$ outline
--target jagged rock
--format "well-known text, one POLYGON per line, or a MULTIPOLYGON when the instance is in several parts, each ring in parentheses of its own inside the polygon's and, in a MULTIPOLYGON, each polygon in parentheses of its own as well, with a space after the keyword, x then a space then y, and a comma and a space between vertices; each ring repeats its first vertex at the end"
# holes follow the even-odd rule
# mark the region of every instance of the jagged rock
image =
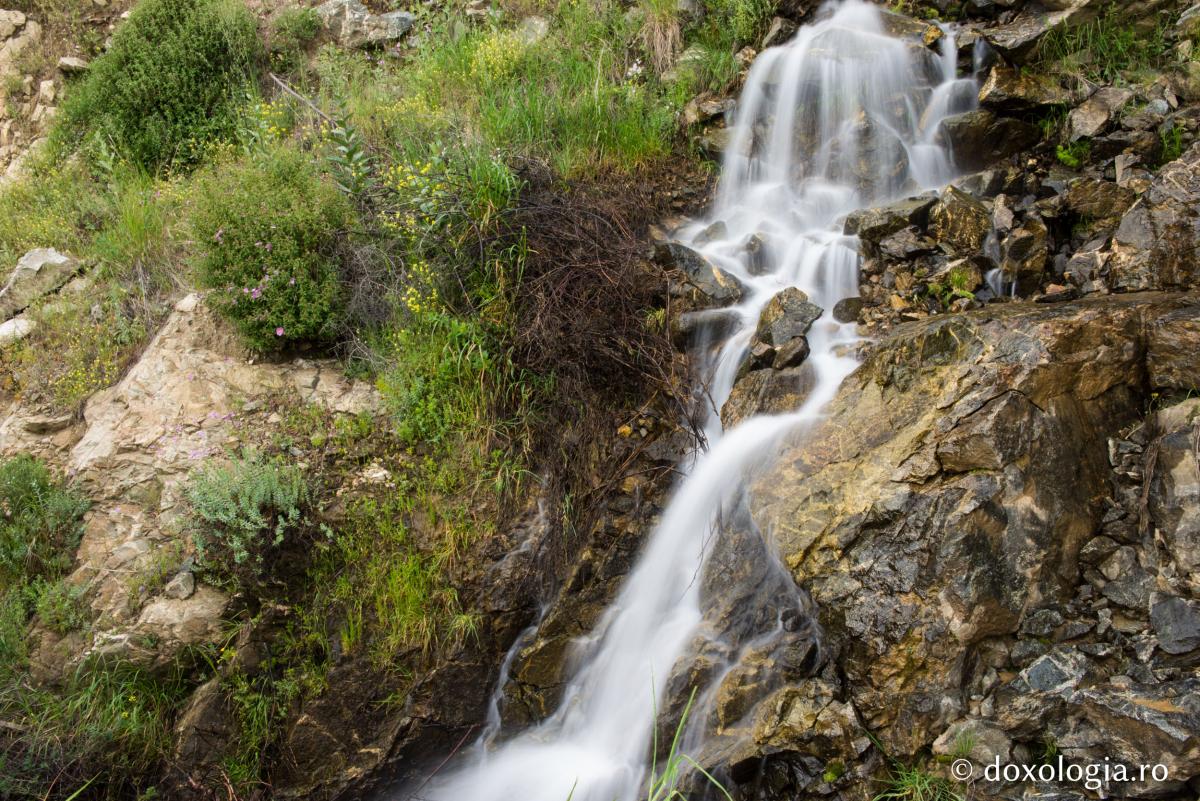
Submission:
POLYGON ((776 294, 765 306, 760 316, 755 336, 757 340, 773 347, 781 347, 793 338, 805 336, 812 324, 824 313, 822 309, 809 301, 807 295, 797 288, 790 287, 776 294))
MULTIPOLYGON (((773 531, 782 558, 817 606, 825 647, 834 651, 848 701, 892 753, 911 754, 927 746, 969 711, 964 679, 980 670, 977 648, 997 637, 1018 633, 1033 603, 1069 592, 1076 555, 1097 529, 1102 511, 1088 499, 1111 492, 1105 437, 1140 415, 1145 322, 1175 308, 1158 296, 1113 296, 1050 306, 1011 304, 901 325, 876 346, 861 369, 844 382, 820 421, 790 446, 751 488, 751 511, 759 529, 773 531)), ((994 705, 1027 733, 1011 738, 1028 737, 1042 728, 1053 707, 1078 692, 1091 669, 1084 653, 1060 648, 1027 666, 1020 687, 994 705)), ((1190 502, 1172 497, 1173 509, 1190 502)))
POLYGON ((875 242, 910 225, 925 226, 929 210, 938 198, 930 194, 906 199, 883 206, 855 211, 847 215, 844 225, 844 233, 857 236, 866 241, 875 242))
POLYGON ((33 302, 61 287, 79 268, 79 261, 49 248, 39 248, 26 253, 18 262, 4 287, 0 289, 0 318, 6 319, 30 306, 33 302))
POLYGON ((1011 117, 998 117, 988 109, 979 109, 945 118, 940 124, 939 135, 943 142, 950 148, 956 163, 966 169, 978 169, 1008 157, 1033 145, 1040 137, 1040 133, 1033 125, 1011 117))
POLYGON ((1155 441, 1156 457, 1153 471, 1148 477, 1148 510, 1162 540, 1166 555, 1174 565, 1179 576, 1200 574, 1200 457, 1194 445, 1200 436, 1200 399, 1191 399, 1157 412, 1155 426, 1164 433, 1155 441))
POLYGON ((685 274, 687 281, 701 293, 714 302, 721 303, 735 302, 741 298, 744 288, 736 277, 715 266, 706 258, 695 250, 676 242, 668 242, 656 247, 656 257, 660 264, 679 269, 685 274))
POLYGON ((1109 285, 1114 289, 1125 290, 1186 287, 1195 285, 1200 277, 1200 264, 1194 256, 1200 246, 1200 146, 1196 143, 1181 157, 1160 170, 1149 190, 1126 211, 1114 236, 1110 256, 1107 263, 1109 285))
POLYGON ((979 102, 983 108, 1000 111, 1028 111, 1045 106, 1069 103, 1072 96, 1056 80, 1047 76, 998 65, 993 67, 979 90, 979 102))
POLYGON ((1155 594, 1150 597, 1150 622, 1159 641, 1159 647, 1166 653, 1175 655, 1188 653, 1200 647, 1200 602, 1187 600, 1177 596, 1166 596, 1155 594))
POLYGON ((698 145, 702 153, 709 159, 719 161, 731 146, 733 142, 733 129, 715 126, 709 126, 698 139, 698 145))
POLYGON ((1110 181, 1095 179, 1081 178, 1071 182, 1064 196, 1065 205, 1073 212, 1094 220, 1102 220, 1119 216, 1125 213, 1135 200, 1135 193, 1129 188, 1110 181))
POLYGON ((991 216, 984 204, 952 185, 947 188, 931 209, 929 215, 929 232, 942 248, 952 255, 971 256, 979 252, 991 226, 991 216))
POLYGON ((1094 160, 1103 160, 1123 154, 1132 155, 1144 163, 1156 163, 1162 153, 1162 140, 1155 131, 1129 130, 1118 130, 1092 139, 1090 155, 1094 160))
POLYGON ((383 44, 403 38, 414 25, 414 16, 406 11, 395 11, 383 14, 373 14, 358 0, 328 0, 315 8, 330 38, 344 47, 353 48, 383 44))
POLYGON ((1080 105, 1071 111, 1067 118, 1071 141, 1094 137, 1103 132, 1117 114, 1133 96, 1133 91, 1118 87, 1102 87, 1080 105))
POLYGON ((1196 38, 1200 33, 1200 3, 1189 7, 1181 14, 1176 23, 1175 28, 1177 35, 1181 38, 1196 38))

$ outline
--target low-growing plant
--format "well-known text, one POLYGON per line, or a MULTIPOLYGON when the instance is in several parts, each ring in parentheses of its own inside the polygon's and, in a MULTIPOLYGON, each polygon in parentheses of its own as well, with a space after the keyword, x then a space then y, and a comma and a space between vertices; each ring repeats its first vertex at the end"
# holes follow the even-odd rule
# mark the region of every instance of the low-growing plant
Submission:
POLYGON ((874 797, 872 801, 963 801, 963 797, 954 784, 946 778, 929 772, 918 766, 909 766, 893 762, 883 791, 874 797))
POLYGON ((314 9, 305 7, 288 7, 281 11, 271 23, 271 33, 269 41, 269 51, 272 67, 279 72, 292 72, 302 65, 305 49, 315 40, 321 29, 321 18, 314 9))
POLYGON ((1067 72, 1079 71, 1091 81, 1111 83, 1120 79, 1123 73, 1159 65, 1169 50, 1166 38, 1167 24, 1161 21, 1148 31, 1138 31, 1137 20, 1131 20, 1119 4, 1113 3, 1093 20, 1075 25, 1062 25, 1051 30, 1038 44, 1038 53, 1044 63, 1057 64, 1067 72))
POLYGON ((166 165, 189 165, 198 162, 210 141, 231 137, 236 127, 237 107, 253 75, 258 45, 254 19, 245 6, 235 0, 146 0, 136 5, 126 23, 118 28, 106 53, 93 62, 84 80, 67 94, 53 138, 61 146, 74 147, 97 131, 129 160, 153 172, 166 165))
POLYGON ((288 538, 296 535, 306 526, 305 509, 310 500, 309 490, 301 470, 278 459, 269 459, 251 449, 230 459, 210 462, 193 473, 185 491, 191 507, 190 525, 198 554, 198 563, 209 577, 218 583, 252 584, 267 578, 271 567, 267 560, 288 538))
POLYGON ((1074 170, 1079 169, 1088 159, 1091 149, 1090 141, 1082 139, 1065 144, 1056 145, 1056 158, 1063 165, 1074 170))
POLYGON ((1160 131, 1160 138, 1162 145, 1162 151, 1159 161, 1160 165, 1164 165, 1181 157, 1184 150, 1183 130, 1180 125, 1175 124, 1160 131))
POLYGON ((276 351, 294 343, 331 341, 339 334, 345 305, 340 280, 340 246, 355 218, 349 202, 308 156, 288 144, 277 144, 260 153, 235 162, 220 164, 199 178, 191 218, 197 275, 202 285, 209 289, 208 304, 232 321, 249 346, 259 351, 276 351))

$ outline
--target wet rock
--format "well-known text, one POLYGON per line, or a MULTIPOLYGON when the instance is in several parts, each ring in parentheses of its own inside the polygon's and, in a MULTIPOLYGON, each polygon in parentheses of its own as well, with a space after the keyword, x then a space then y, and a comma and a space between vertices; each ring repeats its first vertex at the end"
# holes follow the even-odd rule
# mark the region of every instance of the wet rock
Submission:
POLYGON ((823 313, 822 309, 809 301, 807 295, 797 288, 789 287, 776 294, 766 305, 761 313, 755 335, 757 340, 773 347, 780 347, 794 338, 804 336, 812 325, 823 313))
POLYGON ((659 246, 656 251, 656 257, 662 265, 679 269, 684 273, 689 283, 709 299, 718 303, 734 303, 742 297, 743 287, 737 278, 717 267, 697 251, 676 242, 668 242, 659 246))
POLYGON ((1115 234, 1108 263, 1108 282, 1113 289, 1122 290, 1190 287, 1200 281, 1200 268, 1194 254, 1200 246, 1200 144, 1192 146, 1182 157, 1162 168, 1148 191, 1126 211, 1115 234))
POLYGON ((374 14, 358 0, 329 0, 314 8, 331 39, 343 47, 357 48, 390 43, 402 38, 409 32, 414 23, 414 16, 406 11, 395 11, 383 14, 374 14))
POLYGON ((733 144, 733 129, 716 126, 709 126, 698 139, 699 149, 706 158, 716 161, 720 161, 726 152, 733 144))
POLYGON ((677 348, 684 349, 702 339, 712 342, 719 341, 726 337, 740 322, 736 314, 724 309, 706 309, 698 311, 681 313, 673 318, 671 324, 671 334, 673 342, 677 348))
POLYGON ((1187 600, 1177 596, 1165 596, 1155 593, 1150 600, 1150 622, 1159 641, 1159 647, 1166 653, 1175 655, 1188 653, 1200 647, 1200 602, 1187 600))
POLYGON ((18 262, 3 288, 0 288, 0 319, 7 319, 30 306, 33 302, 61 287, 79 269, 79 261, 49 248, 39 248, 26 253, 18 262))
POLYGON ((946 189, 941 197, 930 210, 929 234, 951 255, 968 256, 979 253, 991 225, 991 215, 982 203, 956 187, 951 186, 946 189))
POLYGON ((941 122, 939 130, 940 139, 951 149, 955 163, 966 169, 978 169, 1006 158, 1029 147, 1038 141, 1040 134, 1035 126, 1011 117, 1000 117, 986 109, 979 109, 949 117, 941 122))
POLYGON ((881 254, 896 259, 907 260, 919 255, 931 253, 936 250, 936 243, 931 239, 923 234, 916 227, 910 226, 885 237, 878 242, 878 249, 881 254))
POLYGON ((862 298, 856 297, 850 297, 842 300, 835 304, 832 310, 832 314, 835 320, 842 323, 854 323, 858 321, 858 318, 863 306, 863 302, 862 298))
POLYGON ((812 371, 803 366, 781 370, 767 369, 752 370, 736 382, 726 402, 722 407, 720 413, 723 427, 728 430, 744 420, 757 414, 775 414, 797 410, 811 391, 813 382, 812 371))
POLYGON ((1118 113, 1133 98, 1133 91, 1118 87, 1101 87, 1083 103, 1071 111, 1067 118, 1071 141, 1094 137, 1100 134, 1107 128, 1118 113))
POLYGON ((876 242, 911 225, 924 226, 930 209, 937 200, 935 195, 924 195, 895 202, 884 206, 860 210, 850 213, 846 218, 844 225, 844 233, 858 236, 862 239, 871 242, 876 242))
POLYGON ((992 68, 979 91, 980 106, 994 111, 1017 112, 1030 111, 1044 106, 1065 104, 1071 100, 1070 94, 1052 77, 998 65, 992 68))

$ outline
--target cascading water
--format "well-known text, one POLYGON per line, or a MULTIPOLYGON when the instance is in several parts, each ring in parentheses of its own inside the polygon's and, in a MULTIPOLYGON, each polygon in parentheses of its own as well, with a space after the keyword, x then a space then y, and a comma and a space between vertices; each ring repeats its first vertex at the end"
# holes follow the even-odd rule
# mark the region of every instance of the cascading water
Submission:
POLYGON ((576 644, 571 677, 555 714, 492 748, 496 720, 485 737, 448 775, 435 777, 416 796, 435 801, 629 801, 644 793, 656 709, 663 705, 667 679, 698 634, 703 620, 700 576, 717 530, 719 511, 739 498, 749 468, 770 455, 773 446, 802 422, 817 415, 857 363, 852 354, 856 326, 835 322, 830 311, 839 300, 857 295, 857 240, 841 233, 841 220, 851 211, 942 185, 952 177, 950 157, 936 139, 939 121, 974 105, 974 80, 955 78, 956 51, 951 35, 943 37, 939 53, 888 32, 883 11, 857 0, 826 8, 821 22, 802 28, 791 43, 761 53, 746 80, 712 218, 724 223, 719 237, 706 222, 685 226, 675 236, 745 285, 742 301, 725 311, 736 321, 704 354, 707 450, 691 456, 681 482, 622 589, 593 632, 576 644), (825 311, 808 332, 810 354, 805 364, 806 401, 790 414, 754 417, 723 433, 718 411, 728 397, 761 311, 774 293, 796 286, 825 311), (758 243, 758 255, 748 252, 752 240, 758 243))

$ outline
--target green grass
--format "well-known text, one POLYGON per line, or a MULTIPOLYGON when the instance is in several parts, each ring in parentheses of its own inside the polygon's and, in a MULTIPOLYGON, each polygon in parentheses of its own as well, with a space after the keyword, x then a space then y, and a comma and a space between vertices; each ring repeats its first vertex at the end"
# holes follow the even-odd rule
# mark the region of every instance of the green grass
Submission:
POLYGON ((963 796, 954 783, 944 777, 932 774, 919 767, 893 764, 883 790, 873 798, 873 801, 963 801, 963 796))
POLYGON ((1060 144, 1056 146, 1056 159, 1063 165, 1074 170, 1078 169, 1089 159, 1091 148, 1090 141, 1081 139, 1067 144, 1060 144))
POLYGON ((1060 26, 1046 35, 1037 46, 1040 59, 1045 66, 1055 65, 1065 74, 1081 74, 1093 82, 1110 83, 1119 81, 1130 73, 1160 67, 1169 53, 1169 44, 1166 38, 1168 23, 1161 22, 1148 32, 1138 30, 1136 23, 1116 4, 1105 9, 1095 20, 1072 26, 1060 26))

